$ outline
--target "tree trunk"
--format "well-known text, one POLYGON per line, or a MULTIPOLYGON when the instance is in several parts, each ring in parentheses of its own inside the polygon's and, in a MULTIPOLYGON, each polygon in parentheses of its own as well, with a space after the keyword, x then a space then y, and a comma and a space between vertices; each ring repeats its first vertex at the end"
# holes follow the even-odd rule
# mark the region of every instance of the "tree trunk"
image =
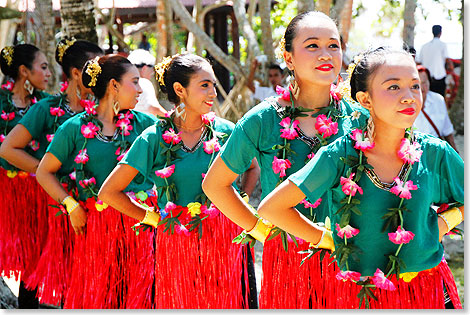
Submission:
POLYGON ((160 62, 164 57, 168 55, 168 51, 167 46, 168 48, 167 35, 167 22, 165 12, 165 0, 157 0, 156 9, 156 13, 157 21, 156 25, 157 29, 156 34, 157 41, 156 62, 160 62))
POLYGON ((417 5, 417 0, 405 0, 404 14, 403 19, 404 19, 403 36, 403 42, 410 46, 414 47, 414 31, 416 23, 415 22, 415 16, 414 16, 417 5))
POLYGON ((78 39, 84 39, 92 42, 97 43, 96 21, 94 11, 94 5, 93 0, 60 0, 61 7, 60 12, 63 33, 70 37, 72 36, 78 39))
POLYGON ((345 5, 346 1, 347 0, 336 0, 334 5, 332 9, 330 11, 330 17, 335 21, 340 19, 341 13, 345 5))
MULTIPOLYGON (((21 17, 13 19, 8 19, 0 20, 0 50, 6 46, 10 46, 13 44, 16 30, 18 24, 21 20, 21 17)), ((14 10, 18 10, 18 1, 12 3, 9 0, 5 6, 14 10)), ((0 70, 0 85, 3 81, 4 75, 0 70)))
POLYGON ((339 30, 345 44, 348 42, 349 33, 351 25, 352 14, 353 0, 345 0, 343 3, 344 5, 339 16, 340 18, 340 23, 339 30))
MULTIPOLYGON (((233 0, 233 8, 237 21, 239 28, 243 33, 248 42, 248 55, 256 56, 260 55, 260 51, 256 36, 251 25, 246 18, 247 13, 245 9, 245 0, 233 0)), ((261 0, 260 3, 261 5, 261 0)))
POLYGON ((174 13, 181 19, 181 24, 185 26, 189 31, 193 32, 194 35, 201 44, 217 61, 231 72, 232 72, 236 79, 238 80, 241 78, 246 76, 245 72, 239 64, 237 60, 231 56, 225 54, 201 28, 193 21, 191 16, 185 7, 181 4, 179 0, 169 0, 169 5, 170 3, 174 13))
POLYGON ((316 10, 324 13, 329 16, 330 14, 330 10, 332 2, 332 0, 319 0, 317 4, 316 10))
POLYGON ((262 42, 265 56, 266 54, 269 63, 275 62, 275 57, 272 37, 271 22, 270 16, 271 0, 259 0, 259 12, 261 20, 262 42))
POLYGON ((298 14, 305 12, 314 10, 315 8, 314 0, 300 0, 296 1, 298 2, 297 6, 298 14))
POLYGON ((51 74, 46 91, 50 93, 54 93, 58 91, 60 77, 61 71, 58 64, 56 63, 54 58, 56 49, 55 32, 54 28, 55 24, 52 7, 52 0, 35 0, 35 10, 34 15, 36 39, 39 48, 45 55, 48 61, 51 74))

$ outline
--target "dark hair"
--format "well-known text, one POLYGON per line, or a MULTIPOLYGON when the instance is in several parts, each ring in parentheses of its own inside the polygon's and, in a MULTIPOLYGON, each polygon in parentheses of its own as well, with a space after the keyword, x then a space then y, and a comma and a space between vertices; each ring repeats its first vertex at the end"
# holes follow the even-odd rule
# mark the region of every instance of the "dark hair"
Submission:
POLYGON ((412 55, 416 55, 416 49, 412 46, 408 45, 407 43, 403 42, 403 50, 407 51, 408 52, 412 55))
POLYGON ((418 72, 425 72, 429 81, 430 82, 431 82, 431 78, 430 71, 425 67, 421 65, 417 65, 418 72))
POLYGON ((192 75, 196 72, 202 68, 202 64, 206 63, 210 64, 208 60, 197 55, 187 53, 185 54, 180 54, 173 57, 170 63, 166 68, 163 75, 163 79, 164 85, 160 84, 158 72, 157 73, 157 81, 159 82, 159 86, 162 92, 166 93, 168 96, 168 100, 173 103, 177 104, 181 101, 174 90, 173 85, 175 82, 179 82, 183 87, 187 87, 192 75))
POLYGON ((384 64, 390 54, 402 54, 407 56, 412 57, 407 51, 400 49, 395 49, 388 47, 379 47, 374 49, 370 49, 363 53, 360 60, 357 64, 351 76, 350 80, 351 92, 351 96, 353 100, 357 101, 356 94, 357 92, 361 91, 365 92, 368 91, 368 84, 370 78, 380 66, 384 64))
POLYGON ((55 54, 55 58, 57 62, 61 65, 63 71, 67 77, 70 77, 71 68, 77 68, 81 71, 86 61, 96 56, 100 56, 104 54, 103 50, 98 46, 91 42, 83 40, 77 40, 71 45, 66 49, 62 56, 61 61, 59 57, 60 45, 66 45, 67 39, 64 38, 58 43, 55 54))
POLYGON ((129 67, 133 66, 131 62, 126 58, 122 56, 115 54, 111 54, 100 57, 98 60, 98 63, 101 68, 101 73, 97 74, 96 81, 94 86, 88 86, 92 79, 90 75, 86 72, 89 65, 94 62, 94 59, 88 60, 85 64, 82 70, 82 82, 85 87, 90 87, 95 96, 99 99, 101 99, 105 96, 108 84, 111 79, 114 79, 119 82, 121 81, 123 75, 128 71, 129 67))
POLYGON ((442 27, 439 25, 433 25, 432 30, 432 34, 433 32, 434 37, 436 37, 441 34, 442 30, 442 27))
POLYGON ((315 19, 320 18, 325 18, 331 21, 336 24, 330 17, 322 12, 318 11, 308 11, 300 14, 296 16, 291 20, 286 29, 284 34, 285 46, 285 50, 289 52, 293 51, 292 50, 292 43, 294 38, 296 37, 297 29, 299 22, 308 17, 309 18, 315 19))
POLYGON ((274 69, 272 70, 280 70, 278 71, 282 74, 281 75, 283 74, 283 70, 282 69, 278 64, 273 63, 269 65, 268 69, 270 70, 274 69))
POLYGON ((29 44, 18 44, 20 45, 4 47, 0 54, 0 66, 1 70, 5 75, 10 77, 14 79, 18 79, 19 71, 19 66, 24 65, 31 70, 34 61, 37 56, 37 54, 40 50, 36 46, 29 44), (11 57, 11 63, 9 66, 6 57, 8 47, 13 47, 13 53, 11 57))

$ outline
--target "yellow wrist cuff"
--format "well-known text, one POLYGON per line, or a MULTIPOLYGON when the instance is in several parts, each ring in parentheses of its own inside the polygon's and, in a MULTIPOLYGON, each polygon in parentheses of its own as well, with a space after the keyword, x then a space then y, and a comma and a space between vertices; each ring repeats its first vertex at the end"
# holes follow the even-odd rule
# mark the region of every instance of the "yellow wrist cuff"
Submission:
POLYGON ((333 240, 331 231, 325 228, 321 227, 321 228, 323 231, 322 235, 319 242, 316 244, 310 243, 312 247, 317 248, 325 249, 330 250, 333 252, 335 249, 334 241, 333 240))
POLYGON ((69 215, 79 206, 79 203, 71 196, 66 196, 62 201, 62 203, 65 207, 69 215))
POLYGON ((270 232, 272 228, 268 225, 263 222, 262 218, 258 218, 258 220, 256 224, 251 230, 246 232, 248 234, 255 238, 257 240, 264 244, 264 243, 270 232))
POLYGON ((439 216, 443 219, 446 224, 448 228, 448 232, 450 231, 458 225, 463 221, 463 217, 461 211, 456 207, 454 207, 438 215, 439 216))
POLYGON ((141 222, 139 223, 150 225, 154 227, 156 229, 159 222, 161 217, 160 216, 158 213, 150 210, 146 210, 146 212, 145 216, 141 222))

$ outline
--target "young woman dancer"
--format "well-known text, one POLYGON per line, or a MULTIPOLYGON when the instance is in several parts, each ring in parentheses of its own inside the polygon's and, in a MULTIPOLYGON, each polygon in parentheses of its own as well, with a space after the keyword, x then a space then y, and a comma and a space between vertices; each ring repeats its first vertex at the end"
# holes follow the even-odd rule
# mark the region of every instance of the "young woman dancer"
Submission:
MULTIPOLYGON (((60 126, 39 165, 37 172, 38 181, 53 199, 63 204, 70 218, 71 225, 76 234, 73 249, 73 256, 70 269, 72 273, 65 298, 64 308, 125 308, 127 304, 131 261, 129 243, 125 229, 124 219, 121 214, 97 199, 98 191, 105 179, 132 143, 143 130, 155 123, 155 119, 149 115, 131 110, 137 102, 141 89, 138 83, 139 75, 137 68, 124 57, 116 55, 108 55, 87 61, 82 71, 82 82, 85 87, 89 87, 99 102, 99 106, 88 102, 84 112, 74 116, 60 126), (68 165, 73 162, 74 171, 70 174, 69 191, 72 184, 76 186, 76 193, 71 197, 60 183, 56 175, 63 164, 68 165)), ((139 190, 151 188, 151 184, 142 180, 129 184, 129 189, 139 190)))
MULTIPOLYGON (((47 231, 47 222, 44 210, 37 214, 25 209, 37 210, 44 204, 41 200, 42 191, 32 175, 20 170, 0 157, 0 183, 2 187, 2 193, 0 199, 0 216, 2 220, 0 231, 0 269, 2 274, 9 276, 13 274, 17 279, 21 272, 21 277, 19 299, 19 308, 38 308, 38 302, 35 296, 35 291, 26 290, 24 283, 36 266, 47 231)), ((20 45, 4 47, 0 53, 0 69, 10 80, 0 88, 0 109, 1 113, 0 128, 0 144, 12 129, 32 106, 41 99, 47 97, 47 93, 42 92, 47 86, 48 79, 51 75, 45 55, 35 46, 28 44, 20 44, 20 45)), ((39 154, 37 142, 28 143, 27 151, 32 155, 39 154)))
MULTIPOLYGON (((254 272, 250 249, 232 243, 232 239, 242 231, 219 212, 202 192, 201 183, 205 173, 232 131, 233 123, 215 116, 214 112, 210 112, 216 97, 215 76, 211 66, 204 58, 189 53, 166 58, 157 68, 157 79, 161 88, 175 105, 175 109, 157 124, 149 128, 136 140, 127 154, 109 176, 100 191, 99 197, 123 213, 157 229, 155 244, 155 308, 247 308, 256 306, 256 289, 254 285, 254 272), (158 191, 158 203, 153 209, 135 203, 123 192, 135 176, 143 176, 152 180, 158 191)), ((246 190, 250 195, 257 180, 257 170, 254 162, 250 162, 246 190)))
MULTIPOLYGON (((64 123, 67 119, 84 110, 82 99, 85 100, 92 95, 90 89, 84 87, 81 81, 81 74, 83 66, 87 60, 99 55, 103 55, 103 51, 96 44, 82 40, 77 40, 73 39, 63 39, 57 44, 55 59, 61 66, 67 80, 62 86, 60 93, 42 100, 32 107, 7 136, 0 147, 0 156, 13 165, 26 172, 35 173, 40 161, 59 126, 64 123), (33 140, 38 143, 39 149, 33 157, 25 148, 33 140)), ((56 305, 62 305, 70 273, 68 268, 57 268, 57 265, 70 267, 73 232, 69 227, 67 216, 56 217, 57 207, 50 207, 49 210, 36 212, 40 215, 47 213, 48 231, 42 231, 48 234, 45 246, 41 250, 41 257, 33 274, 28 278, 27 287, 32 288, 39 286, 39 295, 41 303, 56 305)), ((63 165, 56 175, 62 183, 73 170, 73 163, 69 163, 68 168, 63 165)), ((54 204, 58 206, 52 199, 46 198, 47 202, 42 205, 54 204)))
POLYGON ((356 129, 320 150, 311 162, 299 171, 292 175, 261 202, 259 209, 260 216, 309 242, 315 243, 327 236, 293 207, 305 197, 314 199, 326 194, 328 202, 329 215, 334 229, 333 239, 336 247, 335 256, 342 271, 329 281, 336 283, 349 282, 352 286, 349 291, 337 292, 343 301, 334 308, 356 308, 360 305, 373 308, 461 308, 453 277, 443 257, 442 236, 451 230, 463 220, 464 208, 463 161, 448 143, 428 135, 412 131, 412 125, 422 107, 422 99, 419 77, 413 58, 407 52, 379 48, 365 53, 356 60, 357 64, 350 79, 352 97, 370 112, 371 120, 365 130, 356 129), (432 203, 443 204, 437 214, 431 207, 432 203))
MULTIPOLYGON (((203 183, 203 188, 207 195, 224 214, 247 231, 249 238, 253 237, 264 243, 263 256, 263 276, 260 294, 260 308, 329 308, 337 299, 332 295, 336 289, 328 280, 337 273, 337 268, 333 265, 329 265, 330 260, 328 252, 323 260, 319 253, 300 267, 302 256, 297 253, 308 248, 308 243, 295 245, 285 233, 278 229, 271 230, 275 238, 265 241, 271 229, 263 223, 258 218, 235 192, 230 185, 235 178, 247 168, 255 156, 260 165, 262 197, 264 197, 289 175, 298 170, 308 162, 320 147, 349 132, 352 127, 358 127, 365 124, 366 116, 360 113, 362 109, 341 97, 336 87, 332 84, 337 78, 341 67, 342 57, 339 34, 336 25, 329 17, 319 12, 306 12, 295 17, 287 26, 283 40, 285 48, 283 55, 288 68, 295 79, 294 84, 290 86, 291 92, 284 91, 280 98, 268 98, 248 112, 236 125, 234 131, 207 174, 203 183)), ((317 222, 323 222, 325 218, 322 203, 326 200, 322 199, 306 200, 297 206, 301 212, 317 222)), ((329 248, 328 244, 321 244, 320 248, 329 248)))

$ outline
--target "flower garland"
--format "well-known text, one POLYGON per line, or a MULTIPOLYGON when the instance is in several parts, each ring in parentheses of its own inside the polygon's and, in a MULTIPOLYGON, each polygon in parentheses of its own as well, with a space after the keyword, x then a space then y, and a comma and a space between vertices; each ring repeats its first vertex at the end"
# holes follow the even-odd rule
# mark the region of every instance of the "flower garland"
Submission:
POLYGON ((361 201, 355 197, 357 193, 362 195, 363 191, 358 183, 365 169, 374 169, 371 165, 367 164, 367 159, 364 154, 365 151, 374 147, 374 143, 369 138, 365 137, 365 131, 358 129, 353 130, 350 136, 354 142, 354 147, 358 152, 359 158, 351 156, 340 158, 344 163, 350 166, 346 173, 346 177, 341 177, 340 182, 342 189, 346 196, 340 203, 344 205, 339 208, 335 214, 341 215, 340 220, 336 225, 337 236, 345 241, 337 245, 334 254, 340 268, 346 270, 338 273, 335 278, 345 281, 350 280, 363 287, 358 295, 360 299, 359 308, 365 300, 365 307, 369 307, 369 297, 377 300, 372 291, 375 287, 387 290, 396 290, 395 285, 388 279, 393 273, 398 277, 403 277, 399 271, 406 266, 399 256, 402 246, 413 240, 414 234, 410 231, 406 231, 404 227, 403 212, 409 211, 403 204, 404 200, 412 198, 411 191, 419 189, 411 180, 407 180, 414 163, 419 161, 422 154, 419 143, 413 142, 411 128, 406 130, 405 136, 397 153, 408 167, 403 181, 398 177, 393 178, 396 185, 391 188, 390 192, 398 196, 400 200, 398 207, 390 209, 382 218, 385 222, 382 233, 388 229, 396 232, 388 233, 389 240, 398 246, 395 252, 388 255, 389 262, 386 268, 386 274, 378 268, 373 277, 361 277, 360 273, 349 270, 348 257, 356 259, 357 247, 347 240, 359 234, 359 230, 349 225, 352 214, 361 215, 359 207, 361 201))
MULTIPOLYGON (((161 120, 163 142, 160 142, 161 152, 166 160, 163 168, 154 172, 156 176, 164 179, 166 185, 155 187, 161 196, 164 193, 167 199, 167 203, 163 209, 158 209, 162 220, 157 225, 165 225, 164 232, 170 231, 173 235, 174 231, 188 235, 192 231, 199 230, 199 238, 202 238, 202 221, 208 218, 212 218, 218 215, 219 211, 208 199, 203 192, 194 199, 198 201, 188 203, 187 208, 174 204, 171 200, 178 199, 178 192, 174 183, 169 183, 168 178, 172 176, 175 170, 175 165, 173 161, 180 158, 176 153, 183 145, 181 137, 181 132, 176 133, 176 128, 173 121, 173 110, 162 117, 158 116, 161 120)), ((209 168, 216 154, 221 148, 219 141, 226 137, 227 134, 215 131, 213 127, 215 116, 215 112, 210 112, 201 116, 202 120, 208 140, 203 142, 203 148, 204 152, 211 155, 210 161, 207 168, 209 168)), ((142 224, 136 224, 135 229, 142 224)), ((204 172, 201 177, 204 178, 204 172)))

